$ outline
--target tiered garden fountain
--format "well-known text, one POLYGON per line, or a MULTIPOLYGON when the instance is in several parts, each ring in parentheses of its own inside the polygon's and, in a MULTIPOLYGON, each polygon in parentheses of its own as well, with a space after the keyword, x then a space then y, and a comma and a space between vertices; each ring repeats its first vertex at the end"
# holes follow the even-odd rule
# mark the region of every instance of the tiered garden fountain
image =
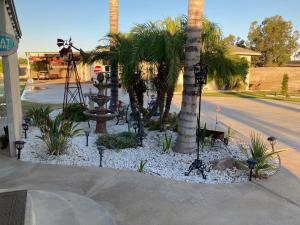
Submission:
POLYGON ((88 94, 89 99, 94 102, 99 106, 94 108, 96 109, 89 109, 83 112, 90 120, 92 120, 96 121, 96 128, 95 133, 106 133, 107 131, 106 126, 106 122, 113 119, 117 116, 117 113, 105 108, 104 106, 110 99, 111 98, 105 95, 105 89, 110 88, 110 84, 104 83, 105 78, 103 73, 99 73, 97 76, 97 80, 95 81, 93 85, 98 89, 98 94, 88 94))

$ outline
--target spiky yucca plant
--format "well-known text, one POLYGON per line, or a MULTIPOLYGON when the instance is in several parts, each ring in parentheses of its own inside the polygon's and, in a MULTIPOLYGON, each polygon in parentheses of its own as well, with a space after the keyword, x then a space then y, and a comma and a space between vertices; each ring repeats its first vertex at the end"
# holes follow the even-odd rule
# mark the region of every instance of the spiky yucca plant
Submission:
POLYGON ((283 150, 279 151, 269 151, 267 147, 260 134, 251 133, 250 142, 248 149, 243 147, 240 147, 242 151, 246 154, 248 158, 252 158, 256 160, 257 163, 254 169, 254 176, 259 178, 266 177, 268 176, 268 172, 272 172, 278 169, 275 164, 274 161, 274 156, 279 154, 283 150))
POLYGON ((62 115, 58 115, 54 120, 49 120, 46 132, 42 133, 42 135, 37 137, 39 138, 47 145, 48 153, 51 155, 58 155, 62 154, 65 149, 66 149, 69 139, 80 134, 81 129, 77 129, 78 124, 73 123, 75 122, 64 120, 64 119, 62 115))
POLYGON ((40 129, 42 133, 46 132, 48 122, 50 121, 49 115, 53 110, 49 107, 51 106, 46 106, 48 107, 33 107, 28 111, 28 115, 31 119, 34 125, 40 128, 40 129))

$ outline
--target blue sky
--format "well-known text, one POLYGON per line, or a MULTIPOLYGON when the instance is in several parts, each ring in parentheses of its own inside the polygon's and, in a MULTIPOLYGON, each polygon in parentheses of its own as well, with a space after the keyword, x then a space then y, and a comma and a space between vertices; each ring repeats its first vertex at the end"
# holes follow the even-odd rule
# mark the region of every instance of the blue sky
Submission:
MULTIPOLYGON (((94 48, 98 42, 109 30, 109 0, 15 0, 17 10, 23 35, 20 45, 19 54, 24 57, 24 51, 57 51, 56 42, 56 38, 60 37, 66 39, 72 35, 75 44, 85 50, 90 50, 94 48)), ((205 15, 212 21, 217 23, 222 28, 224 35, 233 34, 246 39, 250 23, 255 20, 261 21, 263 18, 275 15, 282 15, 284 19, 292 21, 296 30, 300 30, 300 0, 252 0, 248 1, 240 0, 205 0, 205 15)), ((135 23, 142 23, 151 20, 158 20, 168 16, 174 17, 187 14, 187 10, 188 0, 119 0, 120 8, 120 32, 127 32, 135 23)))

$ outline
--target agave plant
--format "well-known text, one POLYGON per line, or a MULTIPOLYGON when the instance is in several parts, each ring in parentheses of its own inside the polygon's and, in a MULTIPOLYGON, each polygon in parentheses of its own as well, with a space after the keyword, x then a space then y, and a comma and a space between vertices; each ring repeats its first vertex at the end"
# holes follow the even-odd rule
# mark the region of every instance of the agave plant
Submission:
POLYGON ((283 150, 279 151, 269 151, 267 146, 260 135, 258 134, 252 133, 250 139, 250 143, 248 147, 248 149, 240 146, 241 150, 245 153, 248 158, 253 158, 257 162, 254 169, 254 176, 260 178, 269 176, 268 175, 268 174, 273 172, 278 169, 275 163, 274 162, 274 156, 279 154, 283 150))
POLYGON ((51 155, 58 155, 62 154, 65 149, 66 149, 68 142, 72 137, 80 135, 81 129, 77 129, 78 124, 73 123, 75 122, 64 120, 64 119, 62 115, 58 115, 54 120, 49 120, 47 126, 46 132, 42 133, 42 135, 37 137, 40 139, 47 145, 48 153, 51 155))

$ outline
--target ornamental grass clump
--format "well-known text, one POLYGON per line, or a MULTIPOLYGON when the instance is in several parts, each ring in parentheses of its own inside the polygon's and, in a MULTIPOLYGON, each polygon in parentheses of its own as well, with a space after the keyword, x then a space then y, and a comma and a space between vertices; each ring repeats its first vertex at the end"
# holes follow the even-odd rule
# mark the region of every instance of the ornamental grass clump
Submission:
POLYGON ((254 168, 254 176, 258 178, 263 178, 268 177, 268 174, 272 173, 278 169, 274 160, 274 156, 277 156, 281 151, 269 151, 267 146, 264 142, 260 134, 251 134, 250 140, 250 144, 246 147, 240 146, 240 148, 245 154, 249 159, 252 158, 256 161, 256 164, 254 168))
POLYGON ((98 137, 96 141, 96 145, 99 146, 105 146, 106 148, 115 150, 119 151, 122 149, 130 148, 134 148, 138 147, 139 143, 139 140, 136 134, 129 132, 121 132, 123 133, 113 134, 105 134, 98 137))
POLYGON ((65 150, 69 141, 71 138, 79 135, 81 131, 81 129, 77 129, 78 124, 73 123, 75 122, 64 120, 64 119, 62 115, 58 115, 54 120, 50 120, 48 121, 47 126, 45 132, 41 132, 41 136, 37 137, 42 140, 46 145, 47 146, 48 154, 53 155, 61 155, 65 150))
POLYGON ((50 120, 50 116, 49 116, 52 111, 54 111, 49 107, 51 106, 46 106, 48 107, 33 107, 28 111, 28 115, 31 119, 33 123, 33 125, 37 126, 41 131, 42 133, 46 132, 47 126, 50 120))

